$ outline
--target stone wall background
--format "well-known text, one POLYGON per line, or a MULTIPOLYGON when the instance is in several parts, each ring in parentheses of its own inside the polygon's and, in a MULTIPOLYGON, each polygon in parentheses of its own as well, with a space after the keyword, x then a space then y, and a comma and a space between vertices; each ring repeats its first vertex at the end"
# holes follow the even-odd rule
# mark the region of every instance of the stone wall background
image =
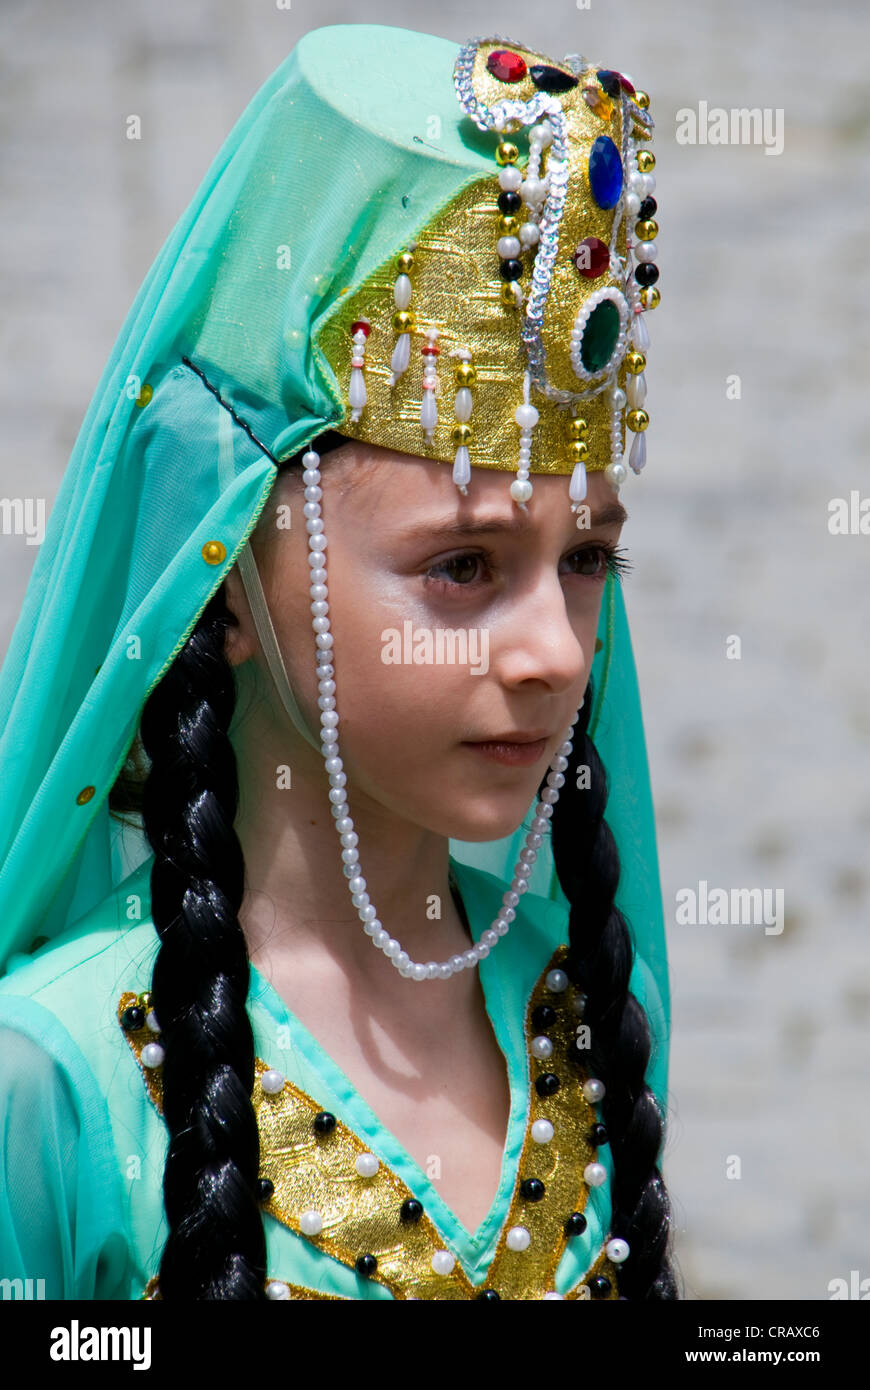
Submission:
MULTIPOLYGON (((553 54, 577 51, 625 71, 651 93, 656 132, 662 307, 651 316, 649 467, 622 490, 632 519, 624 534, 636 568, 625 582, 645 711, 669 938, 674 1007, 669 1132, 664 1171, 677 1209, 679 1261, 690 1299, 827 1299, 830 1279, 870 1276, 867 1045, 870 992, 867 843, 870 825, 867 595, 870 537, 828 534, 828 500, 857 489, 870 496, 862 389, 869 361, 865 329, 870 21, 859 0, 830 0, 823 8, 803 0, 671 0, 529 7, 515 2, 297 3, 280 10, 274 0, 6 1, 0 14, 0 110, 2 422, 0 496, 45 496, 48 514, 90 396, 141 280, 239 113, 304 31, 325 23, 378 22, 437 32, 456 41, 497 32, 553 54), (675 894, 704 880, 712 887, 783 888, 786 929, 675 925, 675 894), (675 112, 704 100, 709 106, 783 109, 784 151, 768 157, 761 146, 677 145, 675 112), (125 118, 141 115, 143 140, 125 140, 125 118), (741 636, 742 660, 726 660, 726 637, 741 636), (726 399, 726 376, 740 375, 741 399, 726 399), (743 1161, 740 1181, 725 1177, 729 1154, 743 1161)), ((17 535, 0 537, 0 652, 5 652, 36 552, 17 535)))

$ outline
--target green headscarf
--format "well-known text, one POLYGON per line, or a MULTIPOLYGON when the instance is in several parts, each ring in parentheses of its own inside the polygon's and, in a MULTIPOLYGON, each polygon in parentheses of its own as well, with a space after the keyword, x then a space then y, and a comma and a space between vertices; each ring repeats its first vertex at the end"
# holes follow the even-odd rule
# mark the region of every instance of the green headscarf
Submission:
MULTIPOLYGON (((146 699, 168 668, 250 535, 276 479, 275 457, 287 457, 342 420, 348 409, 338 382, 312 342, 339 296, 408 244, 436 210, 466 184, 492 171, 492 140, 462 118, 452 80, 457 45, 439 38, 381 26, 349 25, 308 32, 246 108, 144 281, 90 404, 55 503, 0 677, 0 969, 40 938, 53 938, 108 895, 129 869, 106 799, 126 759, 146 699), (227 447, 227 411, 183 358, 201 366, 240 422, 227 447), (433 113, 442 119, 436 157, 416 133, 433 113)), ((593 673, 596 699, 589 728, 611 780, 607 817, 622 857, 618 900, 658 989, 659 1062, 653 1086, 661 1104, 666 1102, 669 995, 657 852, 639 696, 622 591, 611 577, 606 586, 593 673)), ((453 856, 510 880, 525 831, 489 845, 450 841, 453 856)), ((531 877, 531 890, 564 902, 546 836, 531 877)))

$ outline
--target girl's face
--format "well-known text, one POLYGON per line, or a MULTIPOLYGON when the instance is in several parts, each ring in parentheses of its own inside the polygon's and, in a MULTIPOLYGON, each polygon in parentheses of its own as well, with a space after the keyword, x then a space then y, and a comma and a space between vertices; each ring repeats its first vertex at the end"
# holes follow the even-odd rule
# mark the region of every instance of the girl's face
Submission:
MULTIPOLYGON (((589 474, 590 526, 580 530, 568 502, 568 476, 532 476, 534 493, 525 513, 509 497, 510 473, 474 468, 467 497, 453 485, 451 465, 350 441, 321 461, 328 586, 340 747, 352 816, 379 808, 445 837, 478 842, 507 836, 519 826, 584 694, 592 661, 604 584, 626 513, 600 472, 589 474), (535 740, 525 753, 481 749, 481 742, 505 739, 535 740)), ((315 737, 320 729, 302 476, 282 474, 253 540, 259 571, 293 690, 315 737), (274 509, 284 503, 283 523, 274 509)), ((227 595, 242 624, 227 640, 233 662, 261 655, 235 571, 227 595)), ((293 769, 323 763, 291 727, 270 684, 293 769)))

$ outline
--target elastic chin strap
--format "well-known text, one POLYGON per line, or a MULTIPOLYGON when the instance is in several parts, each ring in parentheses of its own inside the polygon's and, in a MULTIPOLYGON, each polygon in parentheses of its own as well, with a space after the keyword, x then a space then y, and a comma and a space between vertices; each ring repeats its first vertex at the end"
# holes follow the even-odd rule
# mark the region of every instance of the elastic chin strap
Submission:
POLYGON ((291 688, 251 546, 248 541, 238 555, 237 562, 242 581, 248 600, 261 647, 285 711, 299 733, 319 755, 321 751, 319 742, 312 736, 291 688))

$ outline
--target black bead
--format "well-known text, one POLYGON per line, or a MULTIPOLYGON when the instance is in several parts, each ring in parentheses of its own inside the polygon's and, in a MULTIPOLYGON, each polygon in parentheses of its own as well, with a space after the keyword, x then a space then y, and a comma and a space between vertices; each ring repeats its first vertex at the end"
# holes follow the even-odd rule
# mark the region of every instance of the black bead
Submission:
POLYGON ((559 1077, 552 1073, 544 1073, 536 1079, 535 1086, 539 1096, 544 1097, 553 1095, 560 1089, 561 1083, 559 1077))
POLYGON ((584 1215, 578 1212, 573 1212, 567 1219, 564 1227, 566 1236, 571 1237, 582 1235, 587 1226, 587 1221, 584 1215))
POLYGON ((563 93, 578 85, 578 78, 573 74, 549 65, 538 64, 532 66, 529 70, 533 82, 537 89, 551 93, 563 93))
POLYGON ((420 1220, 423 1214, 423 1206, 417 1199, 408 1199, 402 1205, 400 1212, 400 1219, 404 1222, 416 1223, 420 1220))
POLYGON ((520 1185, 521 1195, 527 1200, 534 1202, 538 1202, 544 1197, 546 1189, 544 1183, 540 1180, 536 1178, 523 1179, 520 1185))
POLYGON ((263 1202, 269 1201, 274 1193, 274 1184, 270 1179, 262 1177, 258 1179, 257 1188, 257 1195, 258 1201, 263 1202))
POLYGON ((649 286, 655 283, 659 277, 659 268, 653 263, 640 263, 635 270, 635 278, 638 284, 642 286, 649 286))
POLYGON ((651 219, 657 210, 657 201, 650 196, 643 199, 640 205, 637 216, 638 221, 651 219))
POLYGON ((597 1147, 600 1147, 608 1142, 608 1136, 606 1128, 603 1124, 598 1123, 593 1126, 589 1137, 591 1143, 597 1147))
POLYGON ((621 84, 618 77, 614 71, 601 69, 597 71, 596 75, 600 85, 607 95, 612 98, 619 98, 622 90, 621 84))
POLYGON ((365 1277, 371 1277, 377 1269, 377 1259, 370 1252, 359 1256, 355 1263, 355 1267, 358 1273, 365 1277))
POLYGON ((498 208, 503 214, 508 215, 518 212, 522 206, 522 198, 518 192, 510 190, 503 190, 499 195, 497 201, 498 208))
POLYGON ((601 1298, 605 1297, 610 1293, 612 1288, 611 1282, 605 1275, 598 1275, 588 1281, 591 1295, 592 1298, 601 1298))
POLYGON ((536 1006, 532 1014, 532 1023, 534 1028, 537 1033, 546 1033, 549 1028, 551 1028, 556 1021, 557 1016, 555 1010, 548 1005, 544 1004, 536 1006))
POLYGON ((500 1296, 494 1289, 485 1289, 476 1295, 476 1301, 500 1301, 500 1296))
POLYGON ((518 259, 514 258, 508 258, 501 261, 499 272, 502 279, 506 281, 516 281, 522 276, 523 270, 522 262, 518 259))
POLYGON ((139 1006, 130 1006, 122 1012, 121 1019, 121 1023, 124 1030, 129 1032, 141 1030, 145 1024, 145 1012, 143 1008, 139 1006))
POLYGON ((317 1134, 322 1136, 330 1133, 336 1128, 336 1118, 331 1112, 319 1112, 315 1117, 313 1123, 314 1129, 317 1134))

